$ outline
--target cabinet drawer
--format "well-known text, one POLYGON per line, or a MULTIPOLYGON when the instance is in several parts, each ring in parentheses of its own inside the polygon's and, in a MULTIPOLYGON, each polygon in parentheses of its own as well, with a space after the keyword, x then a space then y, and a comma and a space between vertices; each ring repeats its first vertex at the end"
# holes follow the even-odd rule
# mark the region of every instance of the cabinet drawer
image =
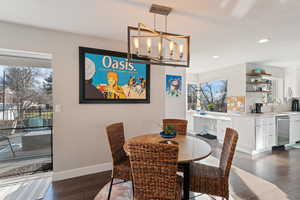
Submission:
POLYGON ((256 119, 256 126, 269 125, 275 125, 275 117, 271 117, 269 118, 262 118, 256 119))
POLYGON ((300 116, 291 116, 290 118, 291 122, 293 120, 299 121, 300 120, 300 116))

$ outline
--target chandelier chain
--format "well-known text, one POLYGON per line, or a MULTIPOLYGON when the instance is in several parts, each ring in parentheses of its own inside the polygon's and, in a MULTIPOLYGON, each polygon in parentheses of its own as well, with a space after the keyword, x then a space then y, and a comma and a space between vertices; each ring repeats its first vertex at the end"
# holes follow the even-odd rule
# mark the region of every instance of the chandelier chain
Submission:
POLYGON ((154 14, 154 30, 156 30, 156 14, 154 14))
POLYGON ((167 34, 167 16, 165 16, 165 31, 167 34))

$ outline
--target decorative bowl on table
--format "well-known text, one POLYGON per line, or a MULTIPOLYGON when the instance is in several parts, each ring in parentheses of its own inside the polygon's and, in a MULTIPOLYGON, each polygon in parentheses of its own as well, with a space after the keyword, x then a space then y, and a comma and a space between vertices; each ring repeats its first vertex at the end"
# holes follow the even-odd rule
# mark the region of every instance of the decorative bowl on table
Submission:
POLYGON ((174 126, 174 125, 169 124, 165 124, 163 127, 163 131, 160 132, 161 137, 166 138, 172 138, 176 137, 176 130, 174 126))
POLYGON ((161 131, 160 134, 161 137, 166 138, 172 138, 176 137, 176 131, 169 133, 164 132, 166 131, 161 131))

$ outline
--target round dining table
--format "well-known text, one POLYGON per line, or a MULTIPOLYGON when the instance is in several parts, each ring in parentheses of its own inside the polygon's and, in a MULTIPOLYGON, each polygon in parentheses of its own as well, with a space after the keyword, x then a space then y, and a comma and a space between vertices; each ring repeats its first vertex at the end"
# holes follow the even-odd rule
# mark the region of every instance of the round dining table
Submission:
POLYGON ((192 136, 178 135, 174 138, 170 138, 166 139, 161 137, 160 134, 147 134, 128 139, 125 141, 124 148, 125 152, 128 153, 128 143, 135 142, 147 143, 151 143, 155 144, 162 143, 170 141, 174 141, 178 145, 179 149, 178 156, 178 163, 183 169, 184 176, 183 191, 183 200, 189 200, 190 182, 190 171, 189 173, 190 166, 190 162, 195 161, 201 160, 207 157, 211 154, 211 146, 206 142, 196 137, 192 136))

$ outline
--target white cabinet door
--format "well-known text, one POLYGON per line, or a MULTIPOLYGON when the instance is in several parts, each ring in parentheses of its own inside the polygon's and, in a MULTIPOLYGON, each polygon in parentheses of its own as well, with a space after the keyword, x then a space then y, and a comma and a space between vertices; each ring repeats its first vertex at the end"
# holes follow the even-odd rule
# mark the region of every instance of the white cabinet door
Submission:
POLYGON ((265 141, 266 137, 265 139, 264 129, 262 125, 258 125, 257 127, 256 125, 256 149, 257 151, 265 149, 265 141))
POLYGON ((267 137, 266 146, 268 148, 270 148, 276 145, 276 130, 275 117, 271 117, 273 118, 269 118, 267 122, 267 129, 268 129, 266 133, 267 137))
POLYGON ((256 149, 257 151, 270 149, 271 147, 276 145, 276 141, 275 124, 275 117, 268 117, 270 118, 266 118, 256 119, 256 149))
POLYGON ((263 130, 264 144, 264 149, 267 149, 268 148, 269 140, 269 124, 263 124, 263 130))
POLYGON ((276 132, 275 123, 270 123, 268 129, 269 129, 268 132, 267 147, 270 147, 268 148, 275 146, 276 144, 276 132))
POLYGON ((217 123, 217 137, 218 141, 223 141, 224 137, 223 128, 223 121, 222 120, 218 120, 217 123))
POLYGON ((293 144, 297 142, 298 141, 300 141, 300 116, 291 116, 290 119, 290 144, 293 144))
POLYGON ((218 120, 217 125, 217 139, 222 142, 224 141, 224 139, 227 127, 228 128, 232 128, 232 121, 218 120))

